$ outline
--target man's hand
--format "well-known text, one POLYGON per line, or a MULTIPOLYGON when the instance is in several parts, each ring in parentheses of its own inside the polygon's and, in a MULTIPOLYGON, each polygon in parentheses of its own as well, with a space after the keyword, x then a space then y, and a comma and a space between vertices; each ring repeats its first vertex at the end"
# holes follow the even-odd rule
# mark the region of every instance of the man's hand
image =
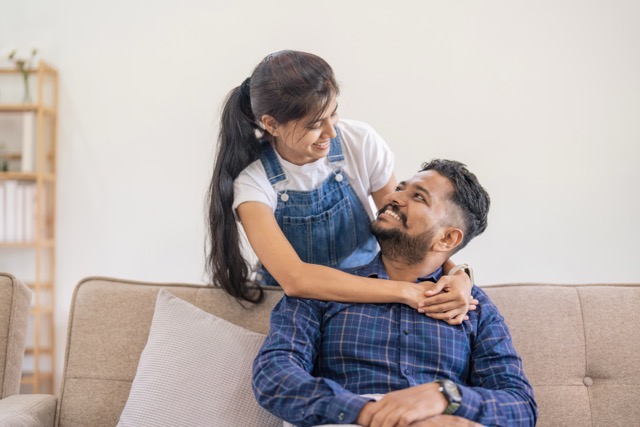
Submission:
POLYGON ((387 393, 380 401, 367 403, 360 412, 357 422, 362 426, 371 427, 405 427, 414 422, 423 420, 443 413, 449 403, 439 390, 439 385, 435 383, 425 384, 387 393))
POLYGON ((465 272, 461 271, 452 276, 443 275, 438 282, 425 292, 426 299, 420 302, 418 311, 423 313, 432 318, 444 321, 451 325, 458 325, 468 318, 467 314, 469 310, 475 310, 479 301, 471 297, 471 290, 473 285, 468 275, 465 272))
POLYGON ((482 427, 482 425, 467 419, 460 417, 452 415, 439 415, 434 417, 433 417, 410 424, 410 427, 482 427))

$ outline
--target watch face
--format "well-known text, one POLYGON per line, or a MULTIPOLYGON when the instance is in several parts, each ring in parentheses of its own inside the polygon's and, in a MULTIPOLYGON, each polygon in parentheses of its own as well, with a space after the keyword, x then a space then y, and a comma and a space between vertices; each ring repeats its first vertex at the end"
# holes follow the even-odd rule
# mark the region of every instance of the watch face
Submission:
POLYGON ((450 395, 454 401, 459 401, 461 400, 461 396, 459 390, 459 389, 455 383, 451 381, 444 381, 442 385, 448 395, 450 395))

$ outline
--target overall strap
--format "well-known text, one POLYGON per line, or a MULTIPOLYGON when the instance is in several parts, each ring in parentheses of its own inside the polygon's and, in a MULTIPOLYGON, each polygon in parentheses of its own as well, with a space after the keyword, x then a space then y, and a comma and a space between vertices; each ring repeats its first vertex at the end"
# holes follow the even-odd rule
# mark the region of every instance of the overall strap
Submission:
POLYGON ((329 163, 342 162, 346 159, 345 158, 342 150, 341 141, 340 135, 337 128, 334 128, 336 132, 336 137, 331 140, 330 152, 327 158, 329 163))
POLYGON ((287 178, 278 159, 275 151, 271 144, 265 140, 262 143, 262 151, 260 157, 261 162, 266 172, 268 180, 272 186, 279 182, 287 179, 287 178))

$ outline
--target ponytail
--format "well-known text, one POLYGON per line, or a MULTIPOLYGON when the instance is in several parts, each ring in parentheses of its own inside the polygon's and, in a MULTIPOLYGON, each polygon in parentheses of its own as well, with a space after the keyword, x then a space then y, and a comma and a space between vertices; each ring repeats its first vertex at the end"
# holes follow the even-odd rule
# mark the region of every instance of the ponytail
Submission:
POLYGON ((242 171, 259 157, 259 142, 255 132, 259 130, 251 109, 251 103, 248 91, 248 80, 243 85, 232 90, 226 98, 222 114, 218 142, 218 148, 213 173, 208 192, 208 200, 209 252, 207 256, 207 270, 215 285, 222 287, 225 292, 237 299, 257 304, 264 300, 264 291, 259 287, 249 286, 250 269, 243 255, 240 244, 240 234, 232 208, 234 197, 234 181, 242 171))

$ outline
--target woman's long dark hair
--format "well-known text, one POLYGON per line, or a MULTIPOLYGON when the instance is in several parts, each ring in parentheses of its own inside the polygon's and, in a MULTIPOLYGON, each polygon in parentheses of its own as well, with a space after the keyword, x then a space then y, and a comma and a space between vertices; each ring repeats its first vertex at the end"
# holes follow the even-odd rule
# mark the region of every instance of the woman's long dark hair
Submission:
POLYGON ((315 114, 321 115, 333 97, 338 95, 339 88, 331 68, 324 60, 313 54, 295 51, 280 51, 266 57, 254 70, 251 77, 230 92, 225 101, 222 113, 214 169, 208 192, 208 240, 207 269, 213 284, 221 287, 230 295, 237 299, 260 304, 264 299, 264 292, 260 287, 252 286, 249 279, 250 267, 242 252, 238 227, 232 208, 234 198, 233 187, 234 181, 245 168, 260 157, 260 140, 264 138, 271 139, 271 135, 264 131, 259 120, 264 115, 271 115, 280 125, 315 114))

